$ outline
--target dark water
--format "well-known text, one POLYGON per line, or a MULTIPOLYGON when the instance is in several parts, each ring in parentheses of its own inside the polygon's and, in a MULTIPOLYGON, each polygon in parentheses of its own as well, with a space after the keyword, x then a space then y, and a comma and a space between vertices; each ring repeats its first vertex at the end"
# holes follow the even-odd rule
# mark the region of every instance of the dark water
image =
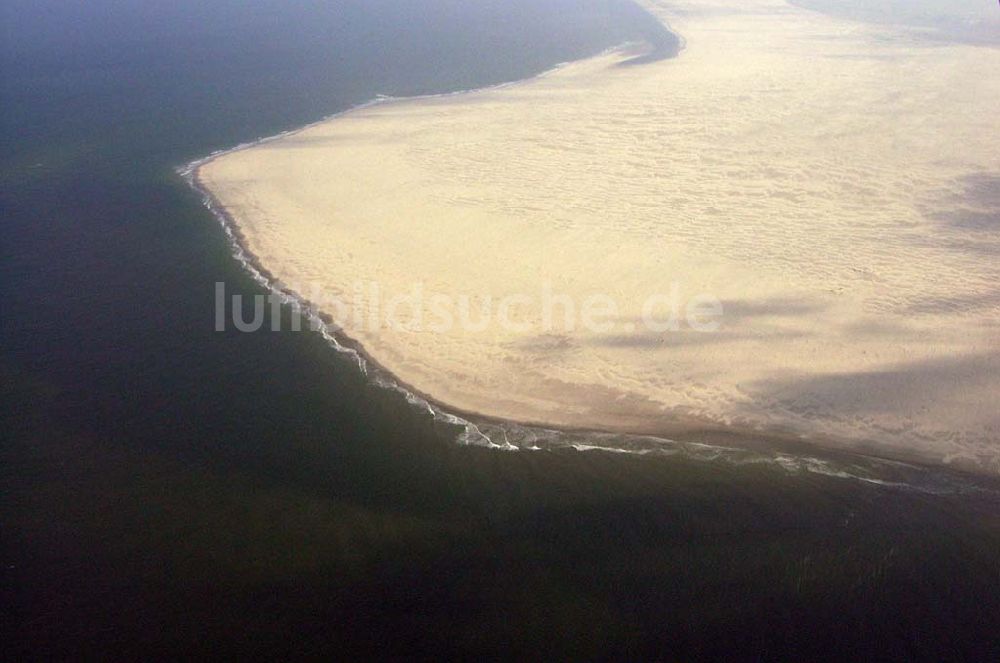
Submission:
POLYGON ((235 261, 218 226, 173 168, 202 154, 301 124, 383 94, 430 93, 515 79, 654 30, 635 8, 605 0, 407 0, 196 2, 8 0, 3 4, 0 78, 0 386, 3 657, 8 660, 89 656, 166 658, 180 654, 297 656, 410 655, 697 657, 952 659, 996 660, 1000 652, 1000 509, 991 484, 937 471, 836 458, 819 473, 801 460, 690 448, 669 456, 576 451, 506 452, 456 444, 461 428, 437 422, 396 393, 374 387, 316 334, 213 332, 213 283, 226 280, 231 292, 260 292, 235 261), (883 484, 835 475, 846 469, 883 484))

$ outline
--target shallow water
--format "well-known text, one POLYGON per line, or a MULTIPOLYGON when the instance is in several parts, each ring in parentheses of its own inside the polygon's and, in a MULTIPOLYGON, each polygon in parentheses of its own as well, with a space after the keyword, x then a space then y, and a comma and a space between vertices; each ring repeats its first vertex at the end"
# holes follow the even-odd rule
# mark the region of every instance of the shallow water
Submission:
POLYGON ((991 0, 791 0, 791 4, 822 12, 845 19, 913 27, 915 34, 932 41, 965 43, 995 46, 1000 46, 1000 6, 991 0))
POLYGON ((180 653, 272 654, 469 654, 693 657, 750 652, 818 657, 878 650, 895 659, 997 654, 1000 619, 1000 514, 994 483, 932 469, 865 459, 740 450, 729 445, 571 434, 453 421, 365 375, 318 334, 213 332, 214 282, 248 295, 262 291, 235 259, 223 232, 173 168, 199 156, 318 119, 376 96, 434 93, 516 79, 644 34, 631 12, 606 14, 607 3, 566 0, 555 2, 387 2, 213 4, 89 3, 63 22, 50 20, 57 3, 14 1, 4 6, 0 181, 0 385, 2 564, 3 652, 36 658, 96 652, 158 658, 180 653))

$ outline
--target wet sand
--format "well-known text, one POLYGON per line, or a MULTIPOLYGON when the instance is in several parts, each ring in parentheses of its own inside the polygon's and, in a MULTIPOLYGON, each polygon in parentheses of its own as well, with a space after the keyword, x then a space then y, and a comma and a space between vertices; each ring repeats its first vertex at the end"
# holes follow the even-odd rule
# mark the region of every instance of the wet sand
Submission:
POLYGON ((422 324, 406 327, 329 312, 372 359, 417 391, 446 406, 491 417, 552 426, 681 436, 702 431, 738 431, 1000 472, 1000 265, 1000 145, 1000 81, 983 74, 1000 64, 1000 50, 965 45, 929 46, 894 28, 841 21, 774 1, 645 4, 686 40, 679 58, 620 68, 637 54, 621 51, 578 62, 517 85, 442 97, 398 101, 361 108, 286 136, 222 155, 199 166, 197 180, 225 209, 244 247, 271 276, 323 310, 322 292, 354 310, 419 295, 422 324), (648 329, 644 314, 650 297, 674 293, 684 302, 701 293, 719 299, 723 312, 717 332, 648 329), (463 297, 473 306, 514 299, 505 324, 442 325, 434 302, 463 297), (580 307, 593 295, 605 295, 618 310, 571 329, 547 318, 542 302, 547 291, 580 307))

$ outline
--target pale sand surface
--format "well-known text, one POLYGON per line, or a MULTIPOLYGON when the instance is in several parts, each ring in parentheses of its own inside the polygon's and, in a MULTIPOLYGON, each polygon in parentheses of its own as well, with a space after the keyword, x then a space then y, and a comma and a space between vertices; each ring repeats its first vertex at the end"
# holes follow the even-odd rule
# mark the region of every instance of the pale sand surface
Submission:
POLYGON ((353 305, 363 299, 355 284, 377 282, 383 300, 422 288, 426 320, 437 319, 432 294, 499 298, 524 293, 535 299, 512 310, 517 329, 493 323, 484 330, 371 328, 340 316, 345 332, 401 381, 453 409, 544 425, 673 434, 686 430, 732 429, 798 435, 820 443, 1000 472, 1000 49, 922 42, 895 28, 842 21, 772 0, 693 1, 646 5, 686 39, 687 46, 677 59, 621 68, 622 52, 579 62, 518 85, 439 98, 393 102, 356 110, 276 140, 223 155, 200 167, 199 181, 224 205, 260 265, 289 287, 314 300, 317 287, 353 305), (642 327, 642 302, 677 283, 684 298, 707 292, 724 302, 719 331, 654 333, 642 327), (619 309, 602 330, 547 328, 539 307, 543 283, 580 301, 597 292, 613 297, 619 309))

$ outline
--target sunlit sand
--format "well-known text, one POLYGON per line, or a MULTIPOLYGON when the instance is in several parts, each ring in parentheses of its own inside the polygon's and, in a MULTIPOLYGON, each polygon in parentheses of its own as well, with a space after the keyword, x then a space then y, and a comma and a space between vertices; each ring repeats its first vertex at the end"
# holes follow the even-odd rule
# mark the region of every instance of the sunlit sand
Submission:
POLYGON ((616 66, 633 54, 620 51, 570 65, 517 85, 445 97, 391 102, 359 109, 287 136, 223 155, 200 167, 199 181, 228 210, 246 248, 269 273, 307 298, 322 289, 352 306, 372 292, 356 285, 376 283, 383 302, 420 291, 428 319, 434 295, 469 295, 473 302, 524 294, 505 325, 402 328, 343 320, 344 332, 404 383, 448 407, 521 422, 678 436, 723 429, 1000 472, 1000 75, 1000 49, 927 42, 899 29, 843 21, 769 0, 646 3, 687 42, 678 58, 636 66, 616 66), (653 331, 641 322, 648 297, 674 289, 685 299, 707 293, 724 304, 718 331, 653 331), (580 303, 596 293, 609 297, 619 309, 598 328, 546 324, 539 300, 544 287, 580 303))

